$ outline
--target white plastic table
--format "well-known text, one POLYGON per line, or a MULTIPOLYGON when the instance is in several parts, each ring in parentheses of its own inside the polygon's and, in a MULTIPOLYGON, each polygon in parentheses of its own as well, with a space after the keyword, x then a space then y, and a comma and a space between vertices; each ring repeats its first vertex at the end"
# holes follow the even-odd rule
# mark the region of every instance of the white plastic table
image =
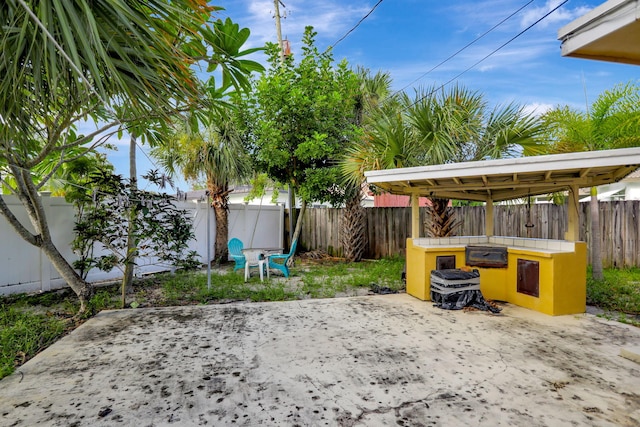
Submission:
POLYGON ((249 281, 250 273, 250 267, 255 267, 256 265, 259 269, 261 283, 264 279, 264 271, 266 268, 267 278, 269 280, 269 260, 268 262, 269 255, 282 252, 282 248, 244 248, 242 251, 246 258, 245 267, 245 282, 249 281))

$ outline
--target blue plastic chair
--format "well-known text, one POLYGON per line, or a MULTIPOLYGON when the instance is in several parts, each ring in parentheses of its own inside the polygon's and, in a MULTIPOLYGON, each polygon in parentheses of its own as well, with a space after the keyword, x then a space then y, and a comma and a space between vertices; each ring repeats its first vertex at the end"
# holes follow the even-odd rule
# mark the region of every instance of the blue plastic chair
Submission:
POLYGON ((288 260, 295 254, 297 243, 297 239, 292 242, 290 252, 287 254, 275 254, 269 256, 269 268, 271 268, 282 271, 285 277, 289 277, 289 269, 287 265, 288 260))
POLYGON ((234 271, 239 269, 243 269, 245 267, 246 259, 242 252, 243 246, 242 241, 236 238, 232 238, 228 243, 228 247, 229 253, 232 258, 235 262, 234 271))

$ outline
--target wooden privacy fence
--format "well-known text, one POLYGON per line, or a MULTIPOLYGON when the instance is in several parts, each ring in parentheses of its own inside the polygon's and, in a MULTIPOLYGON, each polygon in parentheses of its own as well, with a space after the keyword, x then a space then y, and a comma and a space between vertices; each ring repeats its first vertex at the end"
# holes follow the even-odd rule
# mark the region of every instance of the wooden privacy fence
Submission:
MULTIPOLYGON (((640 201, 616 201, 614 202, 600 202, 600 214, 603 261, 604 267, 640 267, 640 201)), ((563 240, 567 225, 566 205, 560 206, 549 204, 534 204, 529 207, 525 205, 498 205, 494 207, 494 234, 501 236, 526 237, 563 240), (525 227, 529 221, 534 227, 525 227)), ((367 239, 365 257, 375 259, 391 256, 404 256, 407 238, 411 233, 411 208, 365 208, 365 215, 367 239)), ((306 210, 300 238, 300 246, 302 250, 323 250, 334 256, 341 256, 343 251, 340 239, 340 222, 343 209, 312 208, 306 210)), ((484 235, 485 223, 485 210, 483 206, 453 207, 458 218, 462 221, 462 226, 457 235, 484 235)), ((591 234, 589 229, 590 219, 589 203, 580 203, 580 239, 590 244, 591 234)), ((420 223, 424 224, 425 208, 420 208, 420 223)))

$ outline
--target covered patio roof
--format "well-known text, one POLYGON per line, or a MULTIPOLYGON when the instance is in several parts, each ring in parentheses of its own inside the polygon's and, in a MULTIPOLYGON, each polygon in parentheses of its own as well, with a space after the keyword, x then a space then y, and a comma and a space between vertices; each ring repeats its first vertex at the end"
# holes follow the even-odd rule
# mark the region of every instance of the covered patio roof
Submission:
POLYGON ((486 201, 500 201, 532 195, 545 194, 574 188, 589 187, 616 182, 640 167, 640 148, 621 149, 493 160, 372 171, 365 172, 367 182, 395 194, 426 196, 463 200, 486 201))
POLYGON ((575 57, 633 64, 640 64, 640 0, 609 0, 591 11, 561 28, 558 33, 558 39, 562 41, 561 50, 563 56, 575 57))

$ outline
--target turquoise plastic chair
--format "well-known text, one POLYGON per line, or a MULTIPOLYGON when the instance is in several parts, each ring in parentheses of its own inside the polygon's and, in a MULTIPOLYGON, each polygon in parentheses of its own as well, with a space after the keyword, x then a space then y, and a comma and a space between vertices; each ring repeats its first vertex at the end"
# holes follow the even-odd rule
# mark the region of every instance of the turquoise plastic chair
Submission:
POLYGON ((232 238, 228 243, 228 247, 229 253, 232 258, 235 262, 234 271, 240 269, 244 269, 246 261, 246 259, 242 252, 243 246, 242 241, 236 238, 232 238))
POLYGON ((297 243, 297 239, 292 242, 290 252, 287 254, 275 254, 269 256, 269 268, 271 268, 282 271, 285 277, 289 277, 289 269, 287 265, 288 260, 295 254, 297 243))

